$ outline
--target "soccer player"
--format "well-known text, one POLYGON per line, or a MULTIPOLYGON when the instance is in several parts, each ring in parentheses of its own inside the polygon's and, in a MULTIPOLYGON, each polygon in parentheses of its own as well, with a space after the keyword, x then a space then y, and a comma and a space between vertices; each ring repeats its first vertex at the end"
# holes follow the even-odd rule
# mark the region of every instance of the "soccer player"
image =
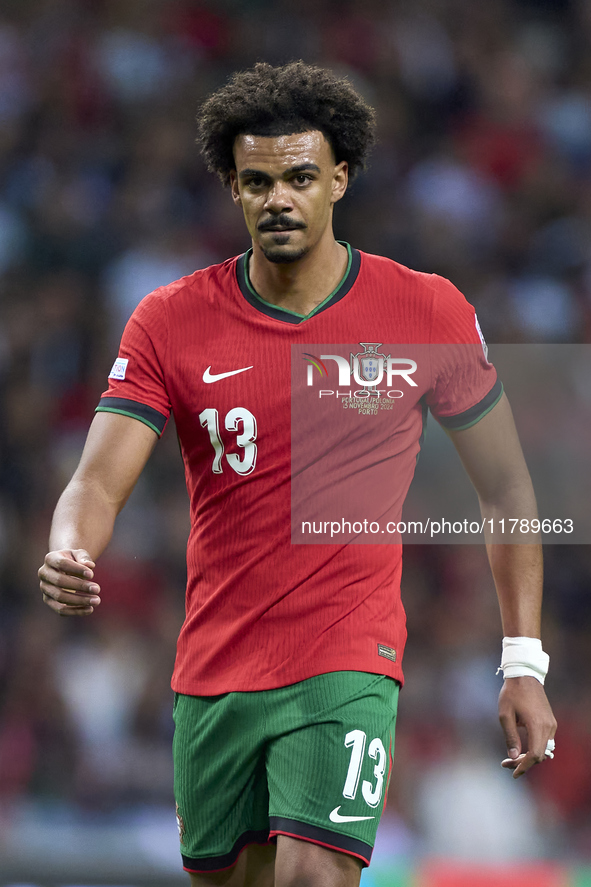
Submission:
MULTIPOLYGON (((405 632, 400 596, 401 546, 354 544, 291 544, 291 408, 305 432, 294 453, 294 474, 346 486, 348 466, 366 483, 377 464, 386 466, 390 513, 397 516, 411 480, 427 405, 449 432, 479 496, 485 518, 535 517, 535 501, 507 400, 483 350, 473 309, 450 282, 359 251, 333 238, 332 211, 363 164, 373 139, 374 113, 347 81, 300 62, 277 68, 264 64, 238 74, 206 101, 199 116, 203 154, 242 211, 253 244, 246 253, 158 289, 143 300, 128 323, 76 473, 57 504, 47 557, 39 572, 44 602, 62 616, 89 616, 100 601, 94 563, 109 541, 116 516, 125 504, 172 410, 181 442, 191 508, 186 619, 181 630, 173 679, 175 790, 183 862, 194 885, 354 887, 370 857, 388 783, 405 632), (376 378, 402 371, 375 343, 429 346, 429 361, 407 362, 401 378, 384 396, 398 399, 396 408, 376 411, 383 434, 373 433, 369 425, 344 434, 342 403, 326 383, 327 422, 321 430, 302 399, 314 390, 314 372, 347 372, 346 355, 318 353, 314 345, 370 343, 367 363, 351 363, 363 383, 351 398, 379 400, 376 378)), ((548 662, 539 641, 542 575, 539 545, 489 545, 505 637, 500 715, 509 753, 504 765, 519 776, 551 754, 556 725, 542 686, 548 662)), ((376 418, 348 409, 347 420, 376 418)))

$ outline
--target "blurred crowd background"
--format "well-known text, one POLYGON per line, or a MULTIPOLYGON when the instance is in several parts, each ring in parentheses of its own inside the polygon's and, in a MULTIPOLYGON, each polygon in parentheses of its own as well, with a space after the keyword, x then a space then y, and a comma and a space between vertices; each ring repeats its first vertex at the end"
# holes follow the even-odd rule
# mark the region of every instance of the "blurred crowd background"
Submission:
MULTIPOLYGON (((369 167, 336 210, 336 235, 362 249, 451 278, 475 306, 489 342, 588 344, 591 340, 591 2, 587 0, 338 0, 3 0, 0 10, 0 825, 0 851, 17 809, 34 807, 50 818, 68 815, 88 824, 147 808, 172 810, 170 672, 183 609, 188 507, 175 432, 169 427, 118 524, 113 541, 97 570, 104 603, 90 620, 60 620, 41 604, 35 573, 44 557, 52 508, 74 468, 125 322, 140 299, 154 288, 248 247, 242 218, 216 179, 205 171, 194 145, 196 107, 234 71, 263 60, 279 64, 299 57, 347 75, 377 110, 380 138, 369 167)), ((498 766, 505 749, 496 719, 501 626, 483 547, 408 546, 403 586, 410 636, 392 783, 382 834, 393 855, 420 853, 494 859, 543 856, 591 860, 591 552, 585 545, 547 549, 544 644, 552 659, 548 688, 560 722, 556 759, 515 785, 498 766)))

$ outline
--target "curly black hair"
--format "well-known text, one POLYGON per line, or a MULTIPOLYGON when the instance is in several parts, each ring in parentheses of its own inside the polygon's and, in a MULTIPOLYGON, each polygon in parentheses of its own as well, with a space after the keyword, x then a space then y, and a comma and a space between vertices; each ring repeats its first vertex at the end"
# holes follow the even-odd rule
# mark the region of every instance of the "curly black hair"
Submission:
POLYGON ((197 118, 199 126, 199 144, 209 170, 218 174, 225 186, 230 183, 230 173, 235 167, 233 149, 236 137, 245 134, 271 137, 317 130, 323 133, 331 145, 337 162, 347 161, 351 180, 365 165, 365 159, 375 140, 375 112, 356 91, 347 79, 339 79, 329 70, 296 61, 277 67, 261 62, 248 70, 234 74, 228 83, 210 96, 202 106, 197 118))

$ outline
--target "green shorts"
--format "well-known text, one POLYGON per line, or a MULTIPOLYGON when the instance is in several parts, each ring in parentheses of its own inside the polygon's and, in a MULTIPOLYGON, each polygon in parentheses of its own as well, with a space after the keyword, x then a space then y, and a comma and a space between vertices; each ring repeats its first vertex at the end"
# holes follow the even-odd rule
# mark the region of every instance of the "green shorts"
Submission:
POLYGON ((273 841, 279 834, 296 837, 353 855, 368 866, 386 794, 391 767, 399 684, 387 676, 356 672, 337 672, 317 676, 283 688, 252 692, 236 692, 210 697, 196 697, 177 694, 174 705, 175 733, 174 739, 175 793, 184 869, 194 872, 218 871, 232 866, 245 845, 273 841))

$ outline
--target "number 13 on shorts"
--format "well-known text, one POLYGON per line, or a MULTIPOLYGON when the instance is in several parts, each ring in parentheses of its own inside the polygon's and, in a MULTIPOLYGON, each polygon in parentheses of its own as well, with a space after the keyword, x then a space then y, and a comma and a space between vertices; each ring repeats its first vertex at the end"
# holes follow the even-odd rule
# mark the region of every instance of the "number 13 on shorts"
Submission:
MULTIPOLYGON (((361 787, 363 798, 369 807, 374 808, 378 806, 382 798, 387 763, 388 757, 381 739, 377 737, 372 739, 367 750, 367 755, 376 761, 373 771, 375 783, 363 779, 361 787)), ((346 778, 343 789, 343 797, 352 800, 356 798, 366 748, 367 738, 364 731, 358 729, 350 731, 346 734, 344 743, 347 748, 351 748, 351 755, 346 778)))

